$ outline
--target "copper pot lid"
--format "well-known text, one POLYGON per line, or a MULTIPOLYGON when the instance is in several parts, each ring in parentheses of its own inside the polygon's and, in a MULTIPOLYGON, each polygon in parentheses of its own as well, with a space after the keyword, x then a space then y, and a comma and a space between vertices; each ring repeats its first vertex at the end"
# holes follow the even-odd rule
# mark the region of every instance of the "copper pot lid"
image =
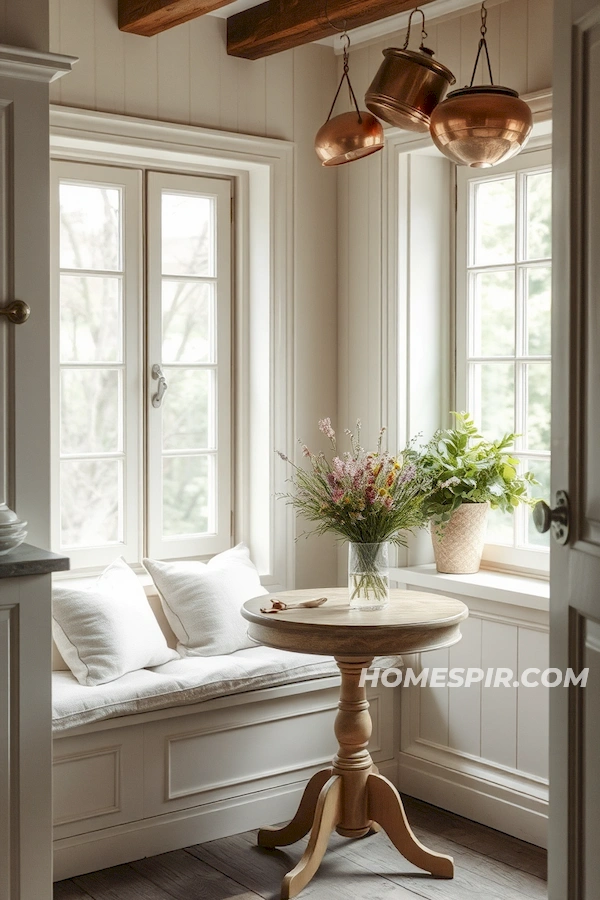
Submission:
POLYGON ((444 65, 433 58, 433 51, 426 47, 422 47, 415 51, 401 48, 390 47, 383 50, 384 57, 391 56, 410 61, 429 69, 446 79, 450 84, 454 84, 456 79, 451 71, 444 65))
POLYGON ((448 101, 455 98, 478 94, 498 94, 508 96, 519 99, 519 93, 515 90, 507 87, 496 85, 475 85, 457 89, 447 94, 446 101, 448 101))

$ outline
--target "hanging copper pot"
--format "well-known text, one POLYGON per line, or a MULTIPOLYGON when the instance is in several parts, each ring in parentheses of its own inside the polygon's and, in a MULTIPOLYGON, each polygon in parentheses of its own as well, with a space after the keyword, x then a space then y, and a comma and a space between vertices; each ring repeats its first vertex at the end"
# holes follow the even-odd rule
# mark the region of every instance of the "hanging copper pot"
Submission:
POLYGON ((369 110, 390 124, 409 131, 426 132, 429 128, 431 113, 444 96, 449 86, 456 82, 450 69, 433 59, 433 51, 423 46, 427 34, 424 29, 425 19, 423 12, 417 8, 410 14, 405 43, 402 48, 388 48, 383 51, 384 59, 365 96, 365 101, 369 110), (412 16, 419 11, 423 18, 420 48, 416 51, 408 50, 412 16))
POLYGON ((384 145, 383 126, 370 112, 360 110, 349 77, 349 55, 350 37, 345 33, 341 36, 347 40, 344 49, 344 70, 326 121, 316 134, 315 141, 315 150, 323 166, 335 166, 347 163, 381 150, 384 145), (351 100, 356 109, 330 118, 344 81, 347 81, 351 100))
POLYGON ((533 126, 533 119, 530 107, 521 99, 516 91, 506 87, 494 85, 490 59, 486 39, 486 25, 487 11, 483 2, 481 13, 482 18, 481 35, 470 86, 451 92, 445 100, 438 105, 431 115, 430 132, 434 143, 441 153, 457 164, 478 168, 492 167, 515 156, 527 142, 533 126), (482 50, 485 52, 491 85, 472 86, 482 50))
POLYGON ((459 165, 481 168, 492 167, 515 156, 525 144, 531 132, 533 121, 531 110, 527 103, 520 99, 517 92, 509 88, 497 86, 476 86, 453 91, 434 111, 431 118, 430 130, 433 141, 442 154, 459 165))

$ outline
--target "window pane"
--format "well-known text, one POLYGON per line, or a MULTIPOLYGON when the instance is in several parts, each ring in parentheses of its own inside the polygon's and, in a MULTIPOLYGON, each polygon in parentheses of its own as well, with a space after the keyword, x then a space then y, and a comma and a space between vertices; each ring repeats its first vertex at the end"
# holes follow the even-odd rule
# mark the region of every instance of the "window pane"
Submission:
POLYGON ((117 452, 122 450, 121 417, 121 380, 119 371, 98 369, 62 369, 61 374, 61 453, 94 453, 117 452))
POLYGON ((551 450, 550 439, 551 393, 551 368, 549 363, 537 363, 527 365, 527 426, 526 430, 527 442, 527 450, 546 451, 551 450))
POLYGON ((211 533, 215 531, 214 512, 214 503, 209 486, 213 481, 214 461, 211 456, 200 456, 172 457, 163 459, 163 537, 175 537, 181 535, 211 533))
POLYGON ((122 460, 62 460, 61 465, 61 547, 89 547, 122 541, 122 501, 123 493, 122 460))
POLYGON ((163 450, 187 450, 216 449, 215 430, 215 374, 213 370, 201 369, 175 369, 171 368, 164 371, 168 386, 168 390, 163 403, 163 450))
POLYGON ((162 192, 162 274, 181 275, 215 276, 214 222, 215 218, 214 202, 213 198, 190 194, 181 194, 162 192))
POLYGON ((471 364, 471 396, 473 403, 473 416, 483 435, 491 441, 502 437, 505 433, 514 431, 514 363, 498 363, 492 362, 480 364, 471 364))
POLYGON ((67 183, 63 182, 60 186, 60 268, 115 270, 121 269, 121 239, 120 235, 121 217, 120 203, 121 191, 117 188, 67 183))
POLYGON ((551 202, 552 180, 550 171, 528 175, 526 179, 527 189, 527 220, 526 243, 526 259, 532 259, 551 258, 551 202))
POLYGON ((498 509, 494 510, 489 509, 488 524, 486 536, 486 543, 500 544, 510 546, 514 546, 515 521, 514 514, 504 512, 498 509))
POLYGON ((513 262, 515 258, 515 177, 512 177, 480 183, 474 186, 475 195, 474 200, 475 223, 474 236, 474 265, 493 265, 513 262))
POLYGON ((216 362, 214 316, 215 292, 213 284, 170 281, 164 280, 162 286, 162 324, 163 332, 162 355, 163 363, 207 363, 216 362))
MULTIPOLYGON (((544 500, 550 505, 550 460, 542 460, 534 459, 532 460, 523 460, 524 464, 535 475, 536 479, 540 484, 532 487, 530 491, 532 496, 544 500)), ((549 532, 541 535, 535 528, 531 514, 528 510, 527 538, 528 544, 538 547, 549 548, 549 532)))
POLYGON ((115 277, 62 275, 60 283, 60 348, 61 362, 122 362, 121 278, 115 277))
POLYGON ((526 270, 527 353, 531 355, 550 355, 551 351, 551 269, 548 265, 543 267, 531 267, 526 270))
POLYGON ((514 355, 515 347, 515 294, 514 271, 478 273, 473 279, 472 326, 472 355, 477 356, 493 356, 514 355))

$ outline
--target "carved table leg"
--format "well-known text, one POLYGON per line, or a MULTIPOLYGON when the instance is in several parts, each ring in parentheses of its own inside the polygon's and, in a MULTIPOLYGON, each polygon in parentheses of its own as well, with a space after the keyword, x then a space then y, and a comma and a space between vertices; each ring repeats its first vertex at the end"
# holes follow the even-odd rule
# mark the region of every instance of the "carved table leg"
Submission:
POLYGON ((289 900, 297 895, 309 882, 317 870, 325 853, 330 835, 339 821, 341 809, 342 779, 335 775, 329 779, 320 792, 316 807, 314 821, 306 850, 297 865, 283 878, 281 893, 282 900, 289 900))
POLYGON ((332 775, 332 768, 319 771, 310 779, 305 789, 295 816, 287 825, 280 828, 272 827, 261 828, 258 833, 258 845, 267 848, 272 848, 286 846, 298 841, 308 833, 312 827, 320 791, 332 775))
POLYGON ((293 898, 306 886, 317 870, 326 850, 329 837, 334 828, 342 836, 360 837, 383 828, 399 851, 412 863, 438 877, 453 878, 453 862, 450 857, 427 850, 416 838, 408 825, 400 797, 393 785, 378 773, 368 750, 372 727, 365 687, 359 684, 361 671, 371 665, 372 659, 335 658, 341 673, 340 699, 334 727, 339 746, 331 769, 326 769, 313 776, 306 788, 296 815, 288 825, 278 829, 263 828, 259 831, 258 844, 264 847, 285 846, 301 838, 311 829, 308 845, 299 863, 284 879, 282 886, 282 900, 293 898))
POLYGON ((452 857, 428 850, 416 837, 410 828, 399 793, 387 779, 377 774, 370 774, 367 785, 369 815, 383 828, 394 845, 409 862, 435 876, 445 878, 454 878, 454 866, 452 857))

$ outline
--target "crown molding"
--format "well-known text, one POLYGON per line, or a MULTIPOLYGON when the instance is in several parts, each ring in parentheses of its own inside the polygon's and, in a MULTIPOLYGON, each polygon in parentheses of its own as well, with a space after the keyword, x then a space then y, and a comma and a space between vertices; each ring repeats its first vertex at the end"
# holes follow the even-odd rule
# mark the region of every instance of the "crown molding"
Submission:
POLYGON ((45 83, 51 83, 71 71, 78 58, 61 54, 47 53, 8 45, 0 44, 0 77, 5 77, 45 83))

